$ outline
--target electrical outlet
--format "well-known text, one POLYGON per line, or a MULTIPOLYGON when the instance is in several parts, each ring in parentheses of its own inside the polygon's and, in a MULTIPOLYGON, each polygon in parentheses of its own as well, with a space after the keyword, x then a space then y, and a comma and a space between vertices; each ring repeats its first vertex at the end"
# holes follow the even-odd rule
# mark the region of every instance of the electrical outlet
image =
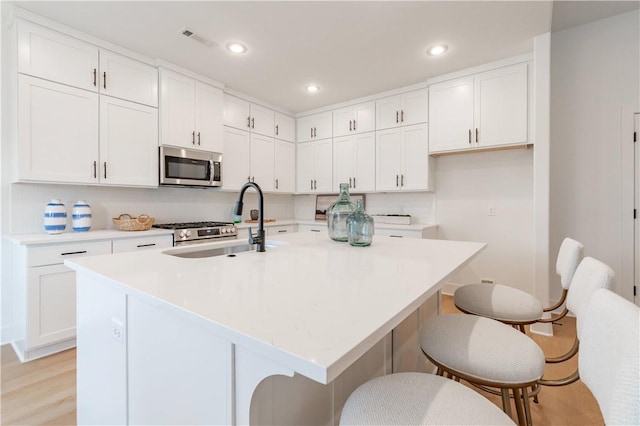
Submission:
POLYGON ((111 334, 114 339, 122 343, 124 343, 124 326, 123 322, 115 318, 111 318, 111 334))
POLYGON ((491 205, 488 207, 487 214, 489 216, 495 216, 496 212, 495 211, 495 206, 491 205))
POLYGON ((495 284, 495 280, 493 279, 483 278, 485 279, 481 279, 481 283, 488 284, 495 284))

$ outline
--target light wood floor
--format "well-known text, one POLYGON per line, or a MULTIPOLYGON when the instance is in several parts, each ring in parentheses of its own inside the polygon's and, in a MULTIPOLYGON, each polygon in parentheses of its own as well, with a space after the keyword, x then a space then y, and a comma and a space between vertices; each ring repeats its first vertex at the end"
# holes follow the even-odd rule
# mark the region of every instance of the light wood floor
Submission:
MULTIPOLYGON (((0 407, 1 413, 0 424, 5 425, 74 425, 76 421, 76 353, 74 349, 24 364, 20 364, 9 344, 1 347, 1 394, 0 407)), ((549 425, 603 425, 604 423, 597 404, 590 391, 579 381, 571 385, 554 388, 545 387, 541 391, 538 404, 532 404, 532 418, 534 426, 549 425)), ((571 318, 562 320, 562 325, 554 325, 554 338, 529 334, 542 348, 547 356, 557 356, 566 351, 571 345, 575 331, 575 321, 571 318)), ((560 365, 547 366, 545 378, 557 378, 566 376, 577 367, 577 359, 560 365)), ((442 312, 448 313, 457 311, 450 296, 442 296, 442 312)), ((486 394, 489 399, 501 407, 500 398, 486 394)))

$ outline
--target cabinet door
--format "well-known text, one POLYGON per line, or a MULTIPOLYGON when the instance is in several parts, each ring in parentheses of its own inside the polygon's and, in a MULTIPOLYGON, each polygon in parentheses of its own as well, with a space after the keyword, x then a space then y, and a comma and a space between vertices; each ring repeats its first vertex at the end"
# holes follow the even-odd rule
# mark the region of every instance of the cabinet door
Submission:
POLYGON ((527 64, 519 64, 480 74, 475 78, 475 87, 476 107, 475 112, 477 135, 474 146, 491 146, 522 143, 527 142, 527 64))
POLYGON ((401 134, 400 129, 389 129, 376 132, 376 190, 381 191, 396 191, 400 190, 401 158, 401 151, 400 142, 401 134))
POLYGON ((275 154, 274 147, 274 138, 255 134, 251 134, 250 138, 251 142, 250 151, 250 160, 251 180, 259 185, 265 191, 273 191, 275 187, 274 158, 275 154))
POLYGON ((375 130, 375 118, 376 120, 375 111, 375 102, 370 102, 368 103, 360 104, 353 106, 353 116, 354 120, 353 131, 356 133, 363 133, 373 131, 375 130))
POLYGON ((27 280, 27 341, 26 345, 28 350, 41 346, 73 338, 76 334, 76 285, 75 272, 63 265, 54 265, 29 268, 27 280))
POLYGON ((474 113, 473 100, 474 93, 473 78, 464 78, 431 85, 429 99, 430 104, 429 113, 429 127, 430 137, 429 146, 430 152, 437 152, 466 149, 472 146, 473 136, 473 118, 474 113))
POLYGON ((334 191, 339 191, 339 187, 340 183, 349 183, 351 189, 353 186, 353 179, 355 176, 354 164, 355 166, 355 159, 354 136, 346 136, 339 138, 333 138, 333 148, 334 152, 333 159, 333 173, 334 191))
POLYGON ((376 186, 375 175, 376 177, 376 140, 374 131, 353 136, 353 141, 355 154, 353 187, 354 191, 374 191, 376 186))
POLYGON ((428 190, 428 157, 428 136, 426 123, 419 125, 409 126, 401 128, 401 146, 402 150, 401 181, 401 190, 428 190))
POLYGON ((339 137, 348 135, 354 132, 353 128, 354 114, 353 107, 350 106, 333 111, 333 137, 339 137))
POLYGON ((20 20, 17 23, 18 62, 18 72, 23 73, 83 89, 97 91, 98 55, 98 48, 79 40, 28 22, 20 20))
POLYGON ((251 131, 265 136, 274 137, 275 115, 273 110, 257 105, 251 103, 251 131))
POLYGON ((164 145, 170 145, 189 148, 196 148, 195 129, 195 81, 192 79, 181 74, 162 69, 160 73, 161 79, 160 107, 161 121, 161 143, 164 145))
POLYGON ((276 192, 289 193, 295 193, 295 146, 293 143, 279 140, 275 140, 275 159, 274 163, 275 179, 275 188, 276 192))
POLYGON ((296 144, 296 191, 299 193, 309 193, 313 192, 314 164, 314 145, 310 142, 305 143, 296 144))
POLYGON ((234 96, 226 94, 224 94, 224 125, 243 130, 250 130, 250 104, 249 102, 234 96))
POLYGON ((101 183, 116 185, 124 185, 158 187, 158 110, 152 107, 107 96, 100 96, 100 168, 99 179, 101 183))
POLYGON ((119 253, 146 250, 157 248, 168 248, 173 246, 173 235, 162 235, 158 236, 115 239, 112 244, 113 248, 113 253, 119 253))
POLYGON ((158 73, 156 68, 152 66, 106 50, 100 50, 100 73, 99 78, 100 84, 99 89, 100 93, 139 103, 154 107, 158 107, 158 73))
POLYGON ((307 116, 296 119, 296 142, 302 142, 311 141, 313 138, 314 116, 307 116))
POLYGON ((276 112, 275 113, 275 137, 278 139, 290 142, 295 142, 295 118, 276 112))
POLYGON ((400 95, 384 98, 376 101, 375 107, 376 113, 376 129, 379 130, 391 128, 400 125, 400 112, 402 99, 400 95))
POLYGON ((402 106, 400 112, 400 124, 404 126, 427 122, 428 116, 428 108, 427 89, 421 89, 402 94, 402 106))
POLYGON ((223 189, 238 190, 247 182, 250 176, 250 136, 249 132, 231 128, 224 126, 224 151, 222 167, 223 181, 223 189))
POLYGON ((333 174, 332 169, 332 139, 323 139, 325 140, 314 141, 314 190, 317 192, 332 192, 332 178, 333 174))
POLYGON ((97 182, 97 172, 94 176, 94 162, 98 162, 98 94, 79 89, 19 74, 18 101, 18 180, 79 183, 88 183, 97 182))
POLYGON ((196 145, 197 149, 215 152, 223 152, 224 145, 223 140, 223 92, 219 89, 196 81, 195 86, 195 106, 196 120, 195 124, 196 136, 196 145))
POLYGON ((316 114, 314 120, 314 140, 319 139, 331 138, 333 134, 332 117, 332 111, 316 114))

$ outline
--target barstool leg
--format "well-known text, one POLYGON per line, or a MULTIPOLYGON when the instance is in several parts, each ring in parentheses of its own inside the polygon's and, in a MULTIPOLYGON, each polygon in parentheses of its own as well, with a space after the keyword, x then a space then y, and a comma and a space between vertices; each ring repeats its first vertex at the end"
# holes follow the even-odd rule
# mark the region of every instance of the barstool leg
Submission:
POLYGON ((522 391, 523 396, 522 396, 525 412, 525 416, 527 424, 527 426, 532 426, 531 410, 529 401, 527 388, 526 387, 522 389, 522 391))
POLYGON ((503 410, 510 418, 512 414, 511 410, 510 399, 510 398, 508 389, 502 387, 501 391, 503 407, 503 410))
POLYGON ((444 375, 444 371, 442 367, 438 367, 437 370, 436 374, 439 376, 443 376, 444 375))
POLYGON ((513 388, 514 402, 516 409, 518 420, 519 426, 526 426, 526 420, 525 416, 523 403, 521 394, 519 388, 513 388))

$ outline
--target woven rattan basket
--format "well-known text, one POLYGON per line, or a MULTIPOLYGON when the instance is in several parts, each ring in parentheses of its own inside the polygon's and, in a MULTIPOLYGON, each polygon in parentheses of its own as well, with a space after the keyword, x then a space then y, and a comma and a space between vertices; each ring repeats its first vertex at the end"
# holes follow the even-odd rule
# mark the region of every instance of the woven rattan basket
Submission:
POLYGON ((140 216, 134 217, 128 214, 121 214, 118 218, 113 218, 113 222, 117 229, 121 231, 144 231, 150 229, 154 223, 155 219, 145 214, 141 214, 140 216))

